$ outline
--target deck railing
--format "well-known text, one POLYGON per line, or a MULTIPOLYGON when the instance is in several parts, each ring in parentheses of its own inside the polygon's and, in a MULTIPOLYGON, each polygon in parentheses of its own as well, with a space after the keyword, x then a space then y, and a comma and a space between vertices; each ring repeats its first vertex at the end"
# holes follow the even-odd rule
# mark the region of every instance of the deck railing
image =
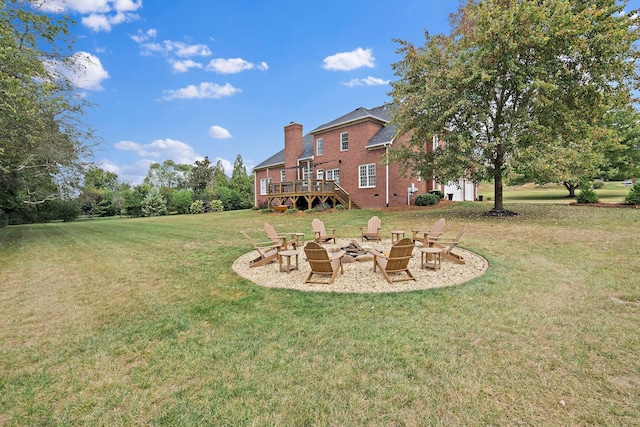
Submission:
POLYGON ((285 199, 289 197, 296 199, 299 197, 305 197, 311 204, 313 197, 323 201, 330 197, 334 204, 341 204, 349 209, 353 207, 350 194, 346 191, 336 182, 332 180, 320 180, 306 179, 308 180, 284 181, 286 182, 271 183, 267 186, 268 196, 270 200, 275 199, 279 199, 281 203, 285 199))
POLYGON ((322 193, 335 193, 338 188, 340 188, 334 181, 322 180, 298 180, 294 181, 289 181, 274 183, 270 183, 268 186, 268 195, 282 195, 298 193, 299 194, 322 193))

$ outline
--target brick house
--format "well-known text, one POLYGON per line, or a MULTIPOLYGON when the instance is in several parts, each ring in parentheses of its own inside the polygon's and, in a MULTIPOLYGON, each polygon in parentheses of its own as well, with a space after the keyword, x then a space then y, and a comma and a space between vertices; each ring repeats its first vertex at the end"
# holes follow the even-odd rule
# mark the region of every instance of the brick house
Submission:
POLYGON ((474 183, 461 179, 459 185, 454 184, 443 186, 430 179, 423 179, 418 175, 402 177, 397 164, 385 164, 388 151, 392 145, 406 143, 407 137, 395 137, 395 126, 386 126, 389 119, 389 106, 382 106, 371 109, 360 108, 316 128, 303 136, 303 125, 292 122, 284 127, 284 149, 254 167, 255 206, 268 206, 285 205, 302 209, 310 208, 320 203, 327 203, 332 206, 341 204, 348 208, 377 208, 401 206, 414 203, 415 196, 434 190, 439 190, 446 194, 452 194, 453 200, 475 200, 477 189, 474 183))

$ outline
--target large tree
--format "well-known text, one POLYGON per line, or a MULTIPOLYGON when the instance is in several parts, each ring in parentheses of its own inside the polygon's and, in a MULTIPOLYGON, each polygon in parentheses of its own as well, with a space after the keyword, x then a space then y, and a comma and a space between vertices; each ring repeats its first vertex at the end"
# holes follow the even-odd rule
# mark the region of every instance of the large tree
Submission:
MULTIPOLYGON (((602 123, 607 111, 632 104, 632 91, 638 80, 636 69, 637 51, 635 45, 639 32, 636 11, 626 11, 626 1, 606 0, 467 0, 452 17, 450 34, 430 36, 427 32, 424 47, 415 47, 411 42, 399 41, 403 59, 392 66, 399 79, 391 85, 394 105, 391 122, 397 125, 399 134, 411 135, 410 146, 392 149, 392 159, 399 162, 405 170, 413 169, 444 182, 466 175, 476 180, 489 179, 494 181, 495 199, 492 213, 505 214, 503 203, 503 178, 508 172, 523 173, 530 170, 534 159, 551 159, 560 164, 568 154, 583 153, 575 162, 593 163, 600 152, 612 143, 612 135, 602 123), (431 152, 427 149, 434 135, 446 143, 431 152)), ((551 166, 551 174, 556 176, 559 171, 551 166)))
POLYGON ((65 64, 66 70, 74 66, 68 29, 74 23, 65 17, 59 19, 39 12, 38 1, 19 1, 3 0, 0 4, 0 215, 59 197, 79 184, 94 139, 92 131, 83 125, 81 117, 87 102, 77 92, 63 72, 57 72, 56 64, 65 64))
POLYGON ((229 183, 229 187, 234 190, 239 192, 245 198, 251 201, 253 200, 253 196, 252 192, 253 186, 253 176, 248 174, 240 154, 238 154, 234 163, 231 177, 229 183))
POLYGON ((189 184, 192 190, 197 193, 205 191, 210 184, 213 178, 214 170, 207 155, 203 160, 196 160, 191 172, 190 177, 189 184))
POLYGON ((178 164, 171 160, 165 160, 162 164, 158 163, 153 163, 150 165, 148 173, 144 180, 144 183, 162 188, 181 189, 187 188, 187 187, 193 167, 187 164, 178 164))

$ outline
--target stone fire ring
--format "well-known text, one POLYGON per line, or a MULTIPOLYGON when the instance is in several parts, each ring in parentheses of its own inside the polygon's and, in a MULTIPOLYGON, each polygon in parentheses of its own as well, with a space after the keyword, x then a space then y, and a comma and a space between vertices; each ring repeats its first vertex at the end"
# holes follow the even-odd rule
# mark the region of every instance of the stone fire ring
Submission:
MULTIPOLYGON (((303 248, 299 247, 299 270, 288 272, 280 272, 277 261, 264 266, 250 268, 248 263, 259 254, 254 250, 237 258, 232 265, 233 270, 242 277, 262 287, 317 292, 358 293, 379 293, 424 290, 460 285, 484 274, 488 268, 488 262, 483 257, 457 246, 452 252, 464 256, 465 264, 459 265, 443 258, 441 270, 421 269, 421 258, 418 244, 409 263, 409 269, 416 278, 416 281, 406 281, 389 284, 378 271, 374 274, 372 256, 363 256, 361 261, 356 261, 351 257, 344 257, 344 274, 339 274, 333 284, 306 284, 305 281, 310 271, 309 265, 305 258, 303 248)), ((390 239, 384 239, 380 242, 370 242, 359 243, 364 247, 373 249, 380 252, 388 252, 392 245, 390 239)), ((330 253, 340 251, 342 247, 348 246, 353 239, 337 239, 335 244, 331 243, 322 244, 330 253)))

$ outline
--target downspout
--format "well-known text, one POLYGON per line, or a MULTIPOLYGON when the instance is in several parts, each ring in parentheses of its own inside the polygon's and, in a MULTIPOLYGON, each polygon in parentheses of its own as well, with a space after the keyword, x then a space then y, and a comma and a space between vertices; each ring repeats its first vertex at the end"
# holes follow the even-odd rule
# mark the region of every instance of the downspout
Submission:
POLYGON ((257 207, 258 205, 258 200, 257 202, 259 188, 257 188, 255 187, 260 185, 258 181, 257 183, 257 173, 254 169, 253 176, 254 174, 254 206, 257 207))
POLYGON ((386 167, 385 168, 386 175, 385 182, 385 189, 386 207, 389 207, 389 144, 385 144, 386 167))

